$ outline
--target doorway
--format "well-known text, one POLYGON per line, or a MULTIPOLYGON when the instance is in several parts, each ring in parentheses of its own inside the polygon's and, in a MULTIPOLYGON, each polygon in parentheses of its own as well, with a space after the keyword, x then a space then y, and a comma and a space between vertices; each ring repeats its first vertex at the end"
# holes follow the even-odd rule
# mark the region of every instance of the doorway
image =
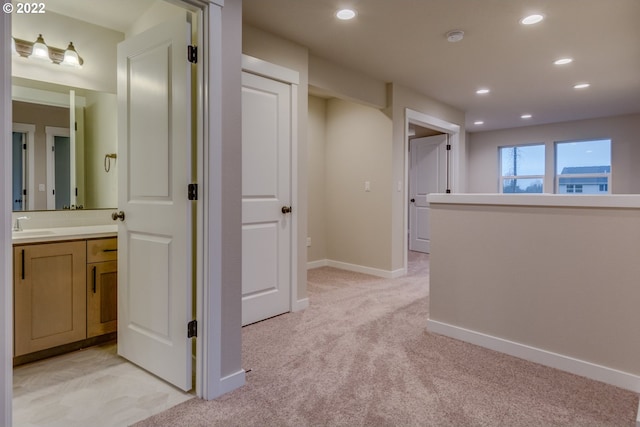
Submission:
POLYGON ((414 125, 415 137, 410 137, 409 146, 410 167, 409 172, 409 223, 408 240, 409 250, 424 253, 430 253, 430 226, 429 222, 430 208, 427 199, 429 193, 444 193, 447 189, 447 182, 448 166, 447 155, 448 135, 414 125), (426 134, 430 136, 417 136, 426 134))
MULTIPOLYGON (((410 143, 417 137, 445 138, 444 142, 439 140, 426 149, 424 155, 431 153, 431 160, 439 169, 435 178, 437 182, 435 189, 439 192, 452 193, 459 191, 461 187, 461 173, 460 164, 461 158, 460 135, 461 129, 459 125, 407 108, 405 112, 405 192, 406 208, 403 231, 406 242, 404 246, 404 270, 407 271, 408 259, 410 247, 411 229, 411 214, 416 215, 416 210, 412 206, 410 190, 411 186, 411 166, 410 143), (432 147, 439 147, 434 152, 432 147), (444 153, 441 151, 444 143, 444 153)), ((422 203, 426 207, 426 195, 434 190, 433 186, 428 186, 423 190, 424 194, 422 203)), ((420 227, 419 221, 415 217, 412 222, 417 226, 413 229, 417 234, 420 227)), ((422 218, 422 228, 427 220, 428 224, 428 218, 422 218)), ((412 188, 416 189, 415 182, 412 188)))
MULTIPOLYGON (((70 157, 73 150, 69 140, 69 135, 60 135, 60 132, 54 129, 49 129, 52 131, 51 134, 50 143, 51 147, 55 147, 55 151, 61 152, 66 151, 68 155, 60 156, 69 159, 66 163, 73 163, 73 159, 70 157)), ((179 142, 186 145, 190 149, 202 151, 202 135, 195 132, 193 133, 199 136, 196 136, 192 139, 180 140, 179 142)), ((189 252, 189 254, 193 256, 189 258, 188 263, 195 266, 196 264, 195 260, 197 257, 200 264, 202 253, 195 249, 195 245, 188 244, 194 248, 193 253, 189 252)), ((198 115, 198 126, 202 126, 202 123, 200 121, 202 107, 199 103, 192 111, 190 104, 188 109, 189 113, 193 112, 198 115)), ((59 163, 57 157, 54 162, 52 159, 52 167, 48 169, 53 173, 54 169, 56 172, 69 168, 63 168, 61 163, 59 163)), ((72 173, 67 172, 66 181, 64 188, 69 187, 69 189, 73 188, 73 184, 71 182, 74 175, 73 171, 72 173)), ((69 190, 65 198, 66 202, 65 205, 69 206, 73 197, 72 190, 69 190)), ((194 172, 193 176, 190 173, 185 180, 190 182, 193 178, 197 179, 196 175, 204 173, 200 170, 194 172)), ((188 306, 190 309, 195 306, 195 301, 190 299, 191 291, 188 298, 187 296, 188 301, 185 302, 185 306, 188 306)), ((190 339, 188 344, 189 352, 188 358, 190 364, 192 359, 192 344, 190 339)), ((189 215, 194 218, 197 218, 199 214, 194 212, 189 215)), ((61 179, 55 174, 52 178, 57 182, 61 179)), ((201 37, 201 28, 199 25, 198 30, 197 37, 201 37)), ((192 375, 191 371, 188 372, 189 380, 191 380, 192 375)), ((186 55, 182 56, 181 54, 180 58, 186 60, 186 55)), ((195 278, 196 274, 194 272, 193 277, 190 272, 189 276, 195 278)), ((204 87, 205 86, 199 83, 198 88, 204 87)), ((187 153, 187 157, 191 160, 191 156, 187 153)), ((190 312, 190 318, 193 318, 192 312, 190 312)), ((199 68, 198 73, 199 77, 201 71, 199 68)), ((186 330, 186 321, 183 326, 186 330)), ((181 151, 190 152, 190 150, 183 150, 181 151)), ((56 206, 59 208, 65 208, 62 206, 56 206)), ((189 71, 189 75, 192 75, 191 71, 189 71)), ((188 388, 193 388, 190 384, 188 388)), ((197 75, 194 71, 193 76, 197 75)), ((194 154, 193 159, 197 158, 194 154)), ((6 311, 10 314, 11 310, 6 311)), ((21 175, 24 169, 20 171, 21 175)), ((203 278, 199 275, 200 277, 199 281, 203 278)), ((195 295, 196 291, 194 290, 193 294, 195 295)), ((6 348, 6 339, 4 348, 6 348)), ((191 90, 187 91, 187 92, 191 93, 191 90)), ((201 217, 197 219, 201 221, 201 217)), ((9 321, 9 325, 13 322, 9 321)), ((190 125, 192 120, 189 120, 190 125)), ((173 192, 178 193, 177 190, 173 192)), ((6 406, 6 399, 5 401, 5 408, 6 406)), ((195 98, 201 99, 196 96, 195 98)), ((186 42, 185 44, 185 50, 186 48, 186 42)), ((189 240, 191 237, 189 234, 189 240)), ((8 404, 11 404, 10 400, 8 404)), ((196 120, 193 121, 195 124, 196 120)), ((202 22, 200 20, 200 25, 202 22)), ((196 34, 195 32, 192 34, 196 34)), ((203 45, 199 43, 197 44, 203 45)), ((3 410, 3 414, 5 413, 3 410)), ((6 412, 9 413, 10 411, 6 412)))

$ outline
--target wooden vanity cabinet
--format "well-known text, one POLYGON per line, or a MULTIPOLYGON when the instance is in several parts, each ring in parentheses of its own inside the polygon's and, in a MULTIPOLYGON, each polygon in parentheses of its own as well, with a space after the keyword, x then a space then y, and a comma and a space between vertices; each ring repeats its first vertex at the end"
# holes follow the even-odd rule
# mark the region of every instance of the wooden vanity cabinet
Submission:
POLYGON ((87 310, 87 338, 102 335, 117 331, 117 238, 87 240, 87 257, 86 278, 87 288, 86 292, 87 310))
POLYGON ((18 356, 85 339, 86 335, 86 240, 14 246, 14 355, 18 356))

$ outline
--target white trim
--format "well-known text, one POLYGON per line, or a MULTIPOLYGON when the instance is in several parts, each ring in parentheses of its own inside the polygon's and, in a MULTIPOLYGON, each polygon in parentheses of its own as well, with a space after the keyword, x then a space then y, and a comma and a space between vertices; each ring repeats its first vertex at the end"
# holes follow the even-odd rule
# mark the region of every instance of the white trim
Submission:
POLYGON ((245 384, 246 378, 245 370, 242 369, 220 379, 219 390, 220 390, 220 394, 224 394, 233 390, 237 389, 245 384))
POLYGON ((27 155, 26 164, 27 174, 26 178, 27 192, 27 199, 26 210, 34 210, 35 200, 35 193, 36 189, 35 184, 35 132, 36 126, 33 124, 13 123, 12 130, 14 132, 18 132, 26 134, 27 155))
MULTIPOLYGON (((12 205, 11 200, 11 144, 2 143, 0 147, 0 211, 0 425, 12 426, 12 376, 13 336, 13 300, 11 220, 12 205)), ((11 51, 10 47, 11 29, 11 14, 3 13, 0 17, 0 140, 9 141, 12 125, 11 84, 11 51)))
POLYGON ((623 388, 637 393, 640 392, 640 376, 632 374, 553 352, 481 333, 434 320, 428 319, 427 328, 430 332, 443 335, 503 353, 540 364, 623 388))
POLYGON ((292 312, 302 311, 308 308, 309 306, 309 300, 308 298, 304 298, 302 299, 296 300, 292 305, 292 312))
POLYGON ((408 191, 409 183, 409 169, 410 165, 409 146, 409 124, 414 124, 439 131, 449 135, 449 144, 452 146, 448 174, 451 193, 455 193, 463 190, 460 175, 461 171, 460 164, 461 160, 460 155, 460 136, 461 128, 459 125, 407 108, 406 107, 405 112, 404 147, 404 174, 403 207, 404 211, 403 218, 402 236, 403 246, 403 268, 406 275, 408 263, 408 248, 407 233, 409 230, 409 195, 408 191))
POLYGON ((322 259, 322 260, 311 261, 307 262, 307 268, 308 270, 311 269, 323 267, 328 266, 328 262, 330 262, 326 259, 322 259))
POLYGON ((487 194, 481 193, 455 194, 433 194, 427 195, 429 204, 472 205, 520 206, 559 207, 570 207, 611 208, 621 208, 636 209, 640 208, 640 195, 632 194, 599 195, 577 194, 551 194, 547 193, 541 194, 499 194, 491 193, 487 194))
POLYGON ((299 72, 288 68, 284 67, 244 54, 242 56, 242 70, 271 79, 280 81, 284 83, 295 85, 299 85, 299 72))
MULTIPOLYGON (((298 228, 299 221, 298 188, 298 86, 297 82, 291 82, 291 100, 290 113, 291 111, 290 138, 291 145, 290 152, 290 177, 291 205, 294 209, 291 216, 291 231, 290 260, 291 264, 290 269, 290 311, 300 311, 297 305, 298 301, 298 228)), ((294 73, 297 81, 298 74, 297 71, 289 70, 294 73)))
POLYGON ((339 261, 331 260, 326 260, 327 266, 349 271, 351 271, 370 275, 387 279, 394 279, 406 275, 406 269, 386 270, 370 267, 347 263, 339 261))

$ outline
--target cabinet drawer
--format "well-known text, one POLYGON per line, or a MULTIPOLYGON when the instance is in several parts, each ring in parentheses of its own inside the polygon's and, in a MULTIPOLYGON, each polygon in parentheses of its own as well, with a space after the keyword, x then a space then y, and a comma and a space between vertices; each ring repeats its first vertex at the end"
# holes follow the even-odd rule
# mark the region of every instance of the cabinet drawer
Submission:
POLYGON ((87 242, 87 263, 101 262, 106 261, 113 261, 117 260, 117 238, 112 238, 89 240, 87 242))

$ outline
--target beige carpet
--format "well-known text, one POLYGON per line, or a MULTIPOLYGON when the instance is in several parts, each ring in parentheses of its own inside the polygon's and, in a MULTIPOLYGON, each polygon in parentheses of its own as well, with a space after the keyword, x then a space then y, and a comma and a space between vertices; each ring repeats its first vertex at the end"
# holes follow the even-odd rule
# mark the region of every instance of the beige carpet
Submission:
POLYGON ((243 328, 243 367, 249 371, 245 386, 214 401, 191 400, 141 422, 137 426, 504 426, 634 426, 638 395, 627 391, 427 332, 426 325, 428 306, 428 258, 424 255, 412 253, 409 275, 400 279, 388 280, 326 267, 312 270, 308 274, 310 306, 305 312, 284 315, 243 328))

